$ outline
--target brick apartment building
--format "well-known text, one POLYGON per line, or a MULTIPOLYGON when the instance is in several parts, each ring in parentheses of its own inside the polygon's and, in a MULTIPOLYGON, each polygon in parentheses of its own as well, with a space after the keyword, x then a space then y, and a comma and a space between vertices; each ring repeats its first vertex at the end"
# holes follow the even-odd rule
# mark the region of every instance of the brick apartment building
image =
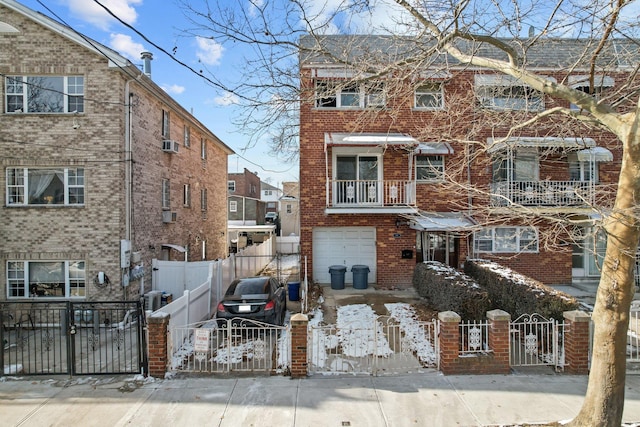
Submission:
POLYGON ((3 148, 1 159, 3 171, 0 177, 6 195, 0 218, 0 288, 0 299, 18 300, 28 298, 103 300, 136 299, 140 293, 151 288, 151 259, 184 259, 186 253, 191 261, 221 258, 227 255, 225 208, 227 201, 224 185, 227 169, 227 157, 234 152, 151 80, 149 54, 143 55, 145 66, 144 72, 116 52, 12 0, 0 0, 0 62, 1 84, 0 137, 3 148))
POLYGON ((228 220, 234 223, 255 225, 258 224, 264 224, 264 219, 266 211, 266 202, 261 201, 261 181, 257 174, 246 169, 241 173, 229 173, 227 177, 228 181, 228 220))
MULTIPOLYGON (((598 259, 604 252, 606 241, 598 231, 599 209, 610 206, 621 160, 620 144, 612 134, 552 117, 510 132, 513 123, 523 123, 537 112, 556 106, 574 108, 566 101, 545 96, 513 78, 482 69, 459 65, 451 58, 441 54, 372 79, 372 73, 398 52, 421 49, 409 39, 374 36, 326 36, 319 47, 311 37, 303 38, 300 59, 302 100, 300 110, 300 170, 301 252, 309 261, 309 271, 316 282, 330 283, 329 266, 347 266, 346 283, 352 282, 351 267, 356 264, 370 266, 369 281, 383 288, 410 287, 415 263, 433 259, 460 269, 469 257, 490 259, 548 284, 595 285, 599 280, 598 259), (348 63, 367 64, 367 72, 343 64, 348 63), (552 246, 547 244, 547 234, 559 237, 552 246), (569 224, 563 231, 558 224, 569 224)), ((586 47, 585 41, 550 39, 528 49, 527 64, 549 78, 589 92, 588 66, 570 67, 586 47)), ((634 65, 614 52, 633 51, 625 41, 614 41, 607 48, 607 59, 617 59, 598 66, 595 90, 600 97, 624 83, 634 65)), ((498 55, 486 47, 478 47, 478 55, 498 55)))

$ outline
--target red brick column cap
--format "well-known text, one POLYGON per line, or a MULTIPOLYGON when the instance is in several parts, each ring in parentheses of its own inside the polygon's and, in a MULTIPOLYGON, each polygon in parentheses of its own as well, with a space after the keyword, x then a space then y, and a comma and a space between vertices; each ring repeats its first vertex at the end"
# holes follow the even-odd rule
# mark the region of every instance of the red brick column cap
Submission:
POLYGON ((563 314, 564 318, 572 322, 587 322, 591 320, 591 319, 590 315, 580 310, 575 310, 573 311, 569 311, 563 312, 563 314))
POLYGON ((149 323, 161 323, 165 321, 170 318, 170 314, 168 313, 157 311, 159 312, 155 312, 146 318, 149 323))
POLYGON ((499 309, 495 309, 487 312, 487 318, 492 321, 509 321, 512 319, 511 318, 510 314, 504 311, 499 309))
POLYGON ((452 311, 446 311, 444 312, 439 312, 438 314, 438 318, 441 322, 445 322, 458 323, 461 321, 461 317, 456 313, 452 311))
POLYGON ((308 323, 309 320, 307 314, 297 313, 291 317, 290 321, 292 325, 295 324, 299 324, 308 323))

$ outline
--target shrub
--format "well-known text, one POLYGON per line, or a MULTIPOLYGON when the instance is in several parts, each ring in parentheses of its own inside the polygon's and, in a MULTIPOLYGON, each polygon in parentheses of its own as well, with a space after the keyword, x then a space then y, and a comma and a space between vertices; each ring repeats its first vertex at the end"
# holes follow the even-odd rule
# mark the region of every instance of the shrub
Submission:
POLYGON ((562 320, 563 312, 577 309, 579 305, 578 301, 570 295, 547 286, 531 278, 524 276, 494 262, 478 260, 466 260, 465 265, 465 273, 473 278, 487 291, 492 304, 492 309, 500 309, 509 313, 514 320, 523 314, 530 314, 537 313, 548 319, 562 320))
POLYGON ((418 294, 427 299, 434 309, 441 311, 453 311, 457 313, 465 320, 480 320, 484 318, 486 311, 490 309, 490 303, 487 291, 483 289, 471 278, 452 268, 438 262, 425 262, 417 265, 414 271, 413 284, 418 294))

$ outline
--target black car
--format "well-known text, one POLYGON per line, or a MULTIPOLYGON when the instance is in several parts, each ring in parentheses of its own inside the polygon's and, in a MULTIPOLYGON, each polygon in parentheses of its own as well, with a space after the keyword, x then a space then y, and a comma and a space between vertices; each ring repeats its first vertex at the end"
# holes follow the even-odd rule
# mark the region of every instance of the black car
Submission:
POLYGON ((286 289, 275 278, 268 276, 259 276, 233 280, 222 300, 218 305, 216 317, 220 319, 229 319, 238 318, 249 319, 272 324, 280 325, 284 323, 286 308, 286 289))

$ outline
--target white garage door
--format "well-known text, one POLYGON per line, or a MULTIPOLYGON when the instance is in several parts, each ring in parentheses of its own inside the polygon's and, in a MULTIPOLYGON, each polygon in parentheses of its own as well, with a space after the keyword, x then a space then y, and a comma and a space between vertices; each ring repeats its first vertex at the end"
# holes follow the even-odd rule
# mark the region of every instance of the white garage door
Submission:
POLYGON ((319 283, 331 283, 331 277, 328 268, 333 265, 343 265, 347 267, 345 283, 353 283, 353 276, 350 270, 353 265, 367 265, 370 270, 368 277, 368 283, 376 283, 376 229, 372 227, 336 227, 328 228, 320 227, 313 230, 313 277, 319 283))

